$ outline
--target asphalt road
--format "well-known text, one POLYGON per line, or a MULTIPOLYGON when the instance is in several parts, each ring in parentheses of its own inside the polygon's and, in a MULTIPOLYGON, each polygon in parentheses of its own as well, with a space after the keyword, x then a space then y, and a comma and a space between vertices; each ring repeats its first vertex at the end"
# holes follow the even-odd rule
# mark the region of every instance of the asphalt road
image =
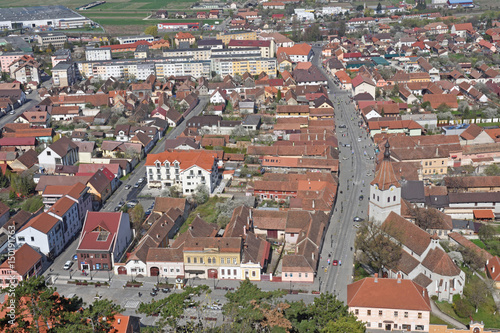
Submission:
MULTIPOLYGON (((128 179, 120 186, 106 202, 104 206, 101 210, 104 211, 114 211, 114 208, 119 205, 120 201, 128 202, 128 201, 136 199, 144 187, 148 183, 145 179, 138 188, 133 187, 141 177, 146 179, 146 174, 145 159, 140 162, 128 179), (124 188, 127 184, 133 186, 128 191, 124 188)), ((202 96, 198 105, 191 111, 183 122, 176 127, 157 143, 155 147, 151 150, 150 154, 159 153, 164 151, 164 145, 165 139, 172 139, 177 137, 186 127, 186 120, 190 119, 194 116, 199 115, 204 109, 209 100, 208 96, 202 96)), ((146 210, 150 207, 143 207, 146 210)))
POLYGON ((23 105, 13 111, 15 111, 14 115, 8 114, 0 118, 0 129, 1 127, 2 129, 5 124, 14 122, 22 113, 31 108, 39 104, 41 100, 36 90, 33 90, 31 93, 26 96, 26 101, 23 105))
POLYGON ((339 185, 336 203, 328 229, 325 235, 317 277, 320 289, 323 293, 327 291, 337 294, 344 303, 347 299, 347 285, 352 282, 354 255, 353 249, 357 223, 352 220, 355 216, 367 219, 369 188, 369 184, 373 178, 374 158, 374 152, 371 139, 367 134, 366 129, 361 128, 362 120, 350 100, 350 92, 340 89, 333 81, 331 77, 322 67, 320 60, 321 47, 313 47, 315 54, 312 62, 320 68, 328 79, 329 97, 333 101, 336 110, 335 117, 340 156, 339 177, 339 185), (339 266, 333 266, 333 260, 339 261, 339 266), (347 143, 351 147, 343 147, 347 143), (347 128, 338 128, 343 125, 347 128))

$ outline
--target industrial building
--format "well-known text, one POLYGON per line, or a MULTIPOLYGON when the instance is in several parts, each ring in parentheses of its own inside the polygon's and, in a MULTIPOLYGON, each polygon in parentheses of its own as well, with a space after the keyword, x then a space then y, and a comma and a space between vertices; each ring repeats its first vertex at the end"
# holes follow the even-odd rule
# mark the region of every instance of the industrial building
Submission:
POLYGON ((81 28, 87 25, 94 24, 91 20, 79 14, 68 8, 61 5, 55 6, 44 6, 22 7, 0 8, 0 29, 19 29, 23 28, 46 29, 64 29, 81 28))

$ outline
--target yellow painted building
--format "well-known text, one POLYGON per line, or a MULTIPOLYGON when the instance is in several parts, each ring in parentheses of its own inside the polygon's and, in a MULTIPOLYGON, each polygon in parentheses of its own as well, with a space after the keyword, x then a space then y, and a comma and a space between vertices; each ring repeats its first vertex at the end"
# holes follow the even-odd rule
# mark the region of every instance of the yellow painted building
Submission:
POLYGON ((483 323, 471 322, 469 325, 469 329, 461 329, 447 328, 447 325, 432 325, 434 324, 429 325, 429 333, 493 333, 493 331, 486 329, 485 331, 483 323))
POLYGON ((238 40, 257 40, 257 35, 255 31, 237 31, 239 32, 223 33, 219 33, 216 37, 217 39, 222 40, 223 44, 227 46, 231 39, 238 40))
POLYGON ((422 169, 422 174, 425 179, 426 176, 433 175, 442 175, 447 174, 447 170, 448 158, 436 158, 432 159, 426 159, 421 161, 422 169))

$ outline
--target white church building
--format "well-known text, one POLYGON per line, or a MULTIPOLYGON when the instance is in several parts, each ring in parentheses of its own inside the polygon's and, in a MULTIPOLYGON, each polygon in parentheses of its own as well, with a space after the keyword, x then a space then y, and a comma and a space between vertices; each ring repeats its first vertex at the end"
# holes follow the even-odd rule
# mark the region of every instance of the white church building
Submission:
POLYGON ((442 248, 437 235, 432 235, 401 216, 401 186, 394 171, 390 158, 389 143, 385 145, 384 157, 379 166, 374 179, 370 185, 369 219, 382 226, 383 230, 402 246, 402 255, 398 262, 392 267, 384 267, 384 273, 390 278, 398 278, 409 279, 426 288, 430 296, 436 295, 439 300, 451 302, 455 294, 462 294, 465 281, 465 273, 459 268, 442 248))

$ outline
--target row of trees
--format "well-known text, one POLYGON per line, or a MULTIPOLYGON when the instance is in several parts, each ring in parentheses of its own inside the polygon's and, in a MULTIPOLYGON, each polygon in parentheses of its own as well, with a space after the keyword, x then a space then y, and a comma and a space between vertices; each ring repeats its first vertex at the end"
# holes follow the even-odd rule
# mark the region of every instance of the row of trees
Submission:
POLYGON ((153 331, 159 331, 166 325, 170 326, 171 330, 178 332, 236 332, 240 333, 263 332, 292 332, 303 333, 317 332, 360 333, 365 332, 364 324, 360 322, 349 312, 347 307, 333 295, 328 293, 322 294, 316 298, 312 304, 307 304, 302 301, 294 302, 285 301, 282 297, 288 292, 282 290, 272 291, 263 291, 248 280, 240 282, 240 286, 236 291, 225 294, 228 301, 223 307, 224 321, 223 326, 210 328, 203 328, 201 321, 184 325, 179 325, 180 317, 188 306, 200 306, 197 302, 192 301, 190 294, 210 293, 208 286, 200 286, 195 288, 189 287, 182 293, 171 294, 166 298, 148 303, 141 303, 137 312, 149 315, 159 315, 158 325, 153 331))
POLYGON ((47 286, 43 276, 39 276, 20 282, 14 292, 3 290, 12 294, 9 300, 3 303, 1 309, 14 315, 15 321, 8 315, 0 319, 0 330, 7 333, 20 332, 36 333, 44 331, 49 331, 46 326, 50 326, 50 332, 64 333, 109 332, 111 328, 111 323, 115 315, 125 310, 109 300, 96 300, 87 307, 80 298, 76 296, 70 299, 62 297, 56 292, 55 288, 47 286), (10 304, 14 304, 13 310, 9 309, 10 304))

